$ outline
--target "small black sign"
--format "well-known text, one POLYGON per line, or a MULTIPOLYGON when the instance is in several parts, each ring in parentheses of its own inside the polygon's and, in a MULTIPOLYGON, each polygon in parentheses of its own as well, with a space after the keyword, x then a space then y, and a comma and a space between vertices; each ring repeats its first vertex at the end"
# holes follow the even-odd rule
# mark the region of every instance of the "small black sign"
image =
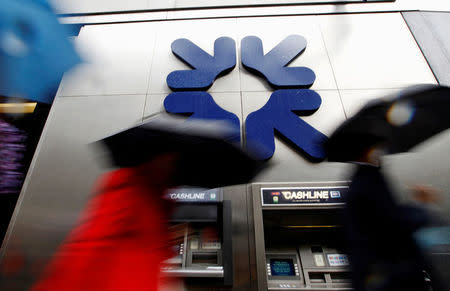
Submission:
POLYGON ((261 188, 262 201, 262 205, 305 205, 328 204, 344 203, 345 194, 348 190, 348 186, 337 186, 333 187, 304 187, 282 188, 261 188))
POLYGON ((209 190, 192 188, 178 188, 169 190, 166 196, 167 199, 174 200, 178 202, 199 202, 203 203, 210 202, 217 202, 222 201, 222 197, 220 189, 213 189, 209 190))

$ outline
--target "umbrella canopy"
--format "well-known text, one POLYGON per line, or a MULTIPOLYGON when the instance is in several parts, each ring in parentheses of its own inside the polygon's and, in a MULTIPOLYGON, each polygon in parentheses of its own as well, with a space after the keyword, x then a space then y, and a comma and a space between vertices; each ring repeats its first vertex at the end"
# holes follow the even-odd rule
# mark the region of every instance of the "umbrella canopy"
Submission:
POLYGON ((178 153, 175 177, 175 182, 179 185, 187 185, 211 188, 229 185, 247 183, 264 167, 265 163, 260 161, 257 157, 258 149, 254 146, 252 154, 243 150, 238 145, 234 145, 230 141, 235 140, 238 133, 231 127, 226 125, 222 122, 216 122, 197 120, 189 121, 156 117, 151 120, 108 137, 101 141, 108 149, 115 165, 121 167, 132 167, 148 161, 159 154, 170 153, 178 153))
POLYGON ((45 0, 3 0, 0 10, 0 95, 15 97, 22 97, 39 102, 52 103, 54 96, 49 95, 56 88, 64 72, 80 62, 80 58, 75 51, 72 44, 68 38, 68 32, 57 20, 45 0))
POLYGON ((363 108, 353 117, 344 122, 330 137, 326 142, 325 147, 327 151, 329 161, 345 162, 358 160, 365 151, 372 147, 380 145, 390 154, 408 151, 413 147, 434 135, 450 127, 450 88, 442 86, 420 86, 408 89, 402 92, 394 98, 379 100, 370 103, 363 108))

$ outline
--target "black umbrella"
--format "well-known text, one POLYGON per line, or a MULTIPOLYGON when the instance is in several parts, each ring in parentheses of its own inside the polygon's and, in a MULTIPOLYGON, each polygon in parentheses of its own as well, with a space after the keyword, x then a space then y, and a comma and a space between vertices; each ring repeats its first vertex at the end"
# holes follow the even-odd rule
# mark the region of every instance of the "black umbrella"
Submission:
POLYGON ((193 121, 182 121, 177 119, 156 117, 151 120, 103 139, 101 142, 105 144, 110 152, 115 165, 121 167, 132 167, 148 161, 160 154, 173 152, 179 154, 176 167, 175 182, 179 185, 187 185, 211 188, 229 185, 247 183, 264 167, 265 163, 261 162, 255 155, 259 150, 253 146, 254 151, 250 154, 238 146, 231 143, 239 133, 223 123, 197 120, 193 121))
POLYGON ((440 132, 450 127, 450 88, 442 86, 416 86, 402 92, 394 98, 375 101, 368 104, 353 117, 344 122, 331 136, 325 144, 329 161, 338 161, 343 162, 356 160, 369 148, 380 145, 390 154, 404 152, 440 132))

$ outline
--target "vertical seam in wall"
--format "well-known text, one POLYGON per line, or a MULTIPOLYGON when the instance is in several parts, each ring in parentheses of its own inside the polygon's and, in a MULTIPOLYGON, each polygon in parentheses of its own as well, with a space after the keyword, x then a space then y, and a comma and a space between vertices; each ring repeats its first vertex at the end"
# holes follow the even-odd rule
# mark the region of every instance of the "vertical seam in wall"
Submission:
MULTIPOLYGON (((340 92, 335 74, 335 73, 331 59, 329 55, 328 48, 327 48, 323 33, 322 28, 319 21, 317 21, 320 33, 321 33, 321 37, 329 62, 332 72, 336 87, 338 92, 339 98, 342 108, 344 115, 346 119, 348 118, 347 115, 340 92)), ((320 16, 315 16, 318 17, 320 16)))
MULTIPOLYGON (((246 145, 245 130, 245 125, 244 106, 242 90, 241 75, 240 59, 241 59, 240 51, 239 34, 237 34, 236 37, 236 50, 237 64, 239 84, 240 104, 240 108, 241 120, 240 124, 241 138, 241 145, 244 149, 246 145)), ((236 29, 238 26, 238 17, 236 17, 235 19, 236 29)))
POLYGON ((240 95, 241 113, 241 118, 242 116, 241 125, 241 146, 244 148, 246 148, 246 143, 245 126, 244 112, 243 108, 244 104, 243 100, 243 96, 242 91, 240 91, 240 95))
MULTIPOLYGON (((438 77, 434 71, 433 68, 430 63, 423 50, 421 45, 420 45, 419 41, 414 33, 412 28, 408 22, 405 18, 405 13, 403 12, 399 12, 403 20, 407 27, 415 42, 421 53, 427 64, 435 79, 438 84, 440 84, 439 78, 438 77)), ((416 12, 414 13, 418 13, 420 17, 422 20, 422 22, 427 29, 428 30, 430 30, 428 25, 424 19, 421 12, 416 12)))
POLYGON ((249 221, 250 211, 248 202, 249 196, 248 189, 249 185, 248 183, 245 187, 246 198, 245 201, 245 207, 247 215, 246 216, 247 230, 246 232, 247 236, 247 240, 248 260, 248 266, 249 266, 248 270, 249 286, 251 290, 252 275, 251 272, 251 263, 250 254, 251 250, 250 235, 250 226, 251 226, 249 221))
MULTIPOLYGON (((148 82, 146 91, 145 96, 144 105, 143 107, 141 120, 143 121, 145 117, 145 112, 146 108, 147 100, 148 99, 150 94, 149 93, 150 84, 152 71, 152 68, 155 55, 155 51, 158 37, 157 32, 155 32, 154 37, 154 44, 151 58, 149 68, 148 82)), ((157 25, 157 28, 161 25, 159 22, 157 25)), ((156 29, 156 31, 158 31, 160 30, 156 29)))
POLYGON ((258 278, 253 278, 253 274, 257 273, 256 268, 252 273, 252 262, 251 258, 255 259, 255 268, 257 267, 256 260, 256 246, 255 239, 254 218, 253 195, 253 189, 252 184, 247 184, 246 189, 246 193, 247 197, 246 201, 247 211, 247 222, 248 248, 249 252, 248 256, 249 274, 249 280, 250 290, 256 290, 258 283, 258 278), (254 286, 254 282, 256 282, 256 286, 254 286), (253 254, 250 253, 253 252, 253 254))

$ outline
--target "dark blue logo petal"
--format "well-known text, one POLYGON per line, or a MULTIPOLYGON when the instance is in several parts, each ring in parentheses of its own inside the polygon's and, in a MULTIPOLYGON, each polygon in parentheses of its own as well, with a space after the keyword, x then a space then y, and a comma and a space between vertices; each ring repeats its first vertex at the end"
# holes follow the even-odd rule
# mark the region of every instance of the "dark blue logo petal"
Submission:
POLYGON ((314 161, 319 161, 324 159, 326 155, 321 145, 327 137, 323 134, 298 117, 297 115, 309 115, 317 110, 321 104, 321 98, 319 94, 314 91, 306 89, 287 89, 275 91, 271 96, 268 102, 260 109, 248 115, 245 124, 247 140, 260 143, 267 149, 264 155, 265 160, 273 156, 275 149, 274 136, 276 132, 283 138, 301 150, 309 158, 314 161))
POLYGON ((172 43, 172 51, 177 57, 188 65, 194 69, 191 70, 183 70, 171 72, 166 79, 168 86, 174 91, 206 90, 211 87, 216 78, 233 70, 236 64, 236 52, 234 40, 228 37, 221 37, 216 40, 214 44, 214 56, 210 55, 189 40, 185 39, 178 39, 172 43))
POLYGON ((243 66, 250 71, 265 78, 271 86, 277 89, 282 88, 308 88, 315 82, 315 74, 311 69, 304 67, 286 67, 291 62, 298 56, 303 53, 306 48, 306 40, 302 36, 296 35, 290 35, 281 42, 264 56, 262 42, 257 36, 248 36, 243 39, 241 43, 241 58, 243 66))

